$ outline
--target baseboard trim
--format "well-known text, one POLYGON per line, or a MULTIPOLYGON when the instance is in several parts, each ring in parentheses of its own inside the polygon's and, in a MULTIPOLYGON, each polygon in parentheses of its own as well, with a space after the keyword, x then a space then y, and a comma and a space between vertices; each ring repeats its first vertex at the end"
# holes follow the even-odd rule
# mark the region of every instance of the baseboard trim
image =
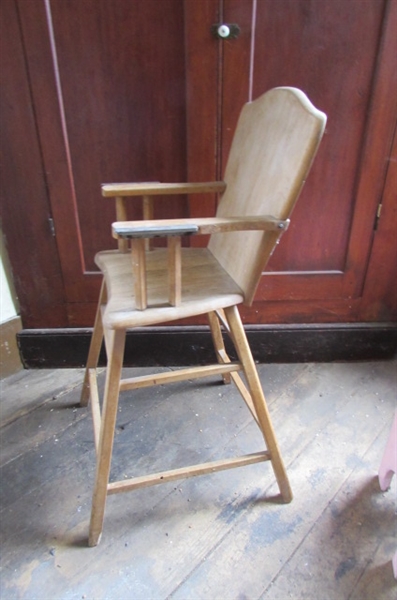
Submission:
MULTIPOLYGON (((246 331, 255 360, 260 363, 285 362, 318 362, 391 359, 397 354, 397 323, 360 323, 358 324, 338 324, 247 326, 246 331)), ((151 366, 176 366, 206 364, 215 360, 209 328, 203 326, 189 327, 163 327, 138 329, 127 333, 125 357, 125 365, 138 367, 151 366)), ((91 329, 68 329, 32 330, 24 329, 17 336, 22 361, 25 368, 68 368, 85 366, 91 335, 91 329)), ((233 350, 226 339, 225 341, 232 356, 233 350)), ((102 351, 100 363, 104 365, 105 357, 102 351)))
POLYGON ((0 380, 10 375, 14 374, 23 369, 17 342, 17 336, 22 329, 22 323, 20 317, 18 316, 5 322, 0 325, 0 380))

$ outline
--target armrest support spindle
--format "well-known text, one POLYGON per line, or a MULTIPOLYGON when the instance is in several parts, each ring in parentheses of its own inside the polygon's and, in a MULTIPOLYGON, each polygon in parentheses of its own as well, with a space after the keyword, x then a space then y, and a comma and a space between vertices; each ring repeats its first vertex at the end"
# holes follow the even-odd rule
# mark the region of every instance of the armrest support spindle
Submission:
POLYGON ((169 284, 169 303, 173 306, 177 306, 181 304, 182 288, 182 278, 181 269, 182 265, 181 256, 181 236, 173 236, 168 238, 168 262, 169 284))
POLYGON ((146 271, 145 238, 135 238, 131 240, 131 250, 132 266, 134 278, 134 290, 137 310, 145 310, 147 307, 147 292, 146 271))
MULTIPOLYGON (((126 209, 125 202, 123 197, 115 197, 116 211, 116 215, 117 221, 122 221, 127 219, 127 214, 126 209)), ((120 252, 126 253, 129 247, 128 240, 120 238, 118 240, 118 248, 120 252)))

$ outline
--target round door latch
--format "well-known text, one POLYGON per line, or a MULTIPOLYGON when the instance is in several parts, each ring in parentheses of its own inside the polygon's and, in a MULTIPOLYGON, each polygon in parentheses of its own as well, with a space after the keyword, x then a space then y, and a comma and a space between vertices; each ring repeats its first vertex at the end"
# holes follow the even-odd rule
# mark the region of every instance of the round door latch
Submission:
POLYGON ((236 24, 229 24, 223 23, 219 24, 214 24, 211 29, 214 36, 219 39, 235 39, 239 36, 240 32, 240 27, 236 24))
POLYGON ((228 25, 224 24, 223 24, 218 27, 217 32, 220 38, 228 38, 230 34, 230 29, 228 25))

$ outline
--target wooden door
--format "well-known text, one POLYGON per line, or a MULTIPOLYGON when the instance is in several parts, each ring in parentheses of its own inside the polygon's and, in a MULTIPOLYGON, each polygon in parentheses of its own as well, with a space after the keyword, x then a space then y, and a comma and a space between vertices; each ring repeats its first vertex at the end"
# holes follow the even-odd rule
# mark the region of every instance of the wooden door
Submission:
MULTIPOLYGON (((63 2, 46 2, 46 28, 50 43, 51 62, 49 76, 54 74, 58 101, 57 109, 62 123, 62 139, 55 142, 65 156, 62 166, 62 199, 57 195, 58 173, 49 176, 52 195, 53 215, 64 281, 69 325, 85 325, 91 323, 94 304, 98 298, 99 280, 93 258, 98 249, 112 247, 109 225, 114 218, 113 201, 106 201, 99 196, 101 182, 166 180, 181 181, 186 180, 185 87, 183 17, 180 0, 144 0, 111 0, 70 0, 63 2)), ((156 207, 156 216, 187 216, 186 200, 177 197, 170 199, 165 209, 159 201, 156 207)), ((54 165, 53 145, 47 141, 47 120, 39 124, 46 165, 54 165)), ((32 14, 24 8, 24 28, 29 34, 36 34, 31 25, 32 14)), ((130 218, 141 218, 139 202, 130 203, 130 218)), ((43 101, 41 88, 34 99, 39 104, 43 101)))
MULTIPOLYGON (((25 260, 19 255, 17 272, 28 280, 32 278, 33 261, 43 235, 46 241, 53 234, 59 266, 58 286, 63 297, 64 316, 58 315, 58 326, 83 326, 92 324, 101 279, 93 260, 97 250, 116 246, 110 232, 110 224, 115 219, 114 202, 101 198, 100 187, 102 182, 129 181, 186 181, 186 127, 184 16, 182 0, 69 0, 65 1, 43 0, 4 0, 2 21, 4 34, 20 54, 18 66, 5 47, 5 63, 11 64, 9 78, 13 79, 12 66, 17 71, 26 91, 25 103, 31 103, 24 119, 29 123, 33 139, 36 127, 37 177, 42 167, 40 191, 48 194, 48 205, 40 207, 42 222, 31 247, 23 241, 23 221, 30 221, 26 209, 30 199, 26 188, 20 212, 14 207, 14 222, 8 212, 4 213, 13 246, 23 248, 25 260), (15 222, 18 211, 22 228, 15 222)), ((20 295, 25 327, 54 325, 50 315, 52 284, 46 286, 45 294, 32 283, 31 292, 45 302, 35 302, 33 315, 29 308, 33 298, 25 296, 22 283, 20 295)), ((11 163, 26 144, 25 131, 19 131, 10 107, 4 102, 10 127, 3 153, 10 166, 10 197, 17 184, 19 174, 11 163), (11 140, 15 157, 11 157, 6 143, 11 140)), ((156 203, 155 216, 187 216, 186 198, 167 198, 166 209, 160 201, 156 203)), ((141 207, 131 201, 129 218, 142 218, 141 207)), ((54 242, 51 253, 41 254, 39 269, 54 259, 54 242)), ((31 159, 28 150, 20 166, 31 159)), ((19 102, 15 85, 13 104, 19 102)), ((11 210, 14 199, 8 197, 11 210)))
MULTIPOLYGON (((392 181, 390 151, 395 123, 395 58, 396 0, 365 0, 366 11, 361 0, 312 2, 308 0, 29 0, 2 0, 2 75, 6 84, 1 106, 3 179, 2 217, 25 327, 91 326, 100 282, 92 260, 97 249, 112 247, 109 224, 113 217, 113 206, 100 196, 100 182, 133 180, 200 181, 221 178, 238 114, 243 103, 276 85, 297 85, 330 117, 325 138, 295 213, 293 223, 276 252, 260 285, 257 302, 243 313, 246 323, 390 321, 396 314, 395 296, 390 296, 390 277, 397 269, 393 253, 390 215, 395 215, 395 197, 389 193, 376 231, 374 227, 385 181, 392 181), (242 31, 237 39, 221 41, 212 36, 211 27, 215 22, 237 23, 242 31), (377 262, 388 256, 389 267, 381 271, 377 262), (369 280, 377 272, 375 292, 369 280)), ((197 197, 188 204, 184 198, 156 202, 156 216, 212 215, 217 198, 197 197)), ((140 217, 140 208, 131 203, 131 217, 140 217)))
MULTIPOLYGON (((396 1, 378 0, 339 0, 316 2, 305 0, 223 0, 220 22, 237 24, 241 31, 238 39, 220 40, 222 93, 219 117, 221 134, 218 172, 223 171, 240 109, 244 103, 277 86, 290 85, 304 90, 315 105, 328 114, 327 129, 318 155, 294 214, 291 226, 276 250, 263 277, 252 309, 244 310, 245 321, 250 323, 305 322, 349 322, 362 320, 366 309, 364 286, 386 174, 390 162, 392 142, 396 119, 396 1)), ((379 303, 378 319, 393 318, 393 311, 388 311, 386 293, 377 288, 384 301, 379 303)), ((395 253, 389 248, 390 261, 395 253)))

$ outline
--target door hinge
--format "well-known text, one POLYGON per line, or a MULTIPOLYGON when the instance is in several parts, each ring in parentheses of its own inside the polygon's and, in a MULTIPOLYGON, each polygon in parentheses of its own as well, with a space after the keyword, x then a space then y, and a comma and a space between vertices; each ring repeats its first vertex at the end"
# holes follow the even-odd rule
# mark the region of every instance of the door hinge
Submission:
POLYGON ((49 217, 48 220, 50 231, 52 236, 55 237, 56 235, 55 226, 53 218, 49 217))
POLYGON ((382 207, 382 203, 379 203, 377 208, 375 220, 374 226, 374 230, 376 231, 378 227, 378 223, 381 215, 382 207))

